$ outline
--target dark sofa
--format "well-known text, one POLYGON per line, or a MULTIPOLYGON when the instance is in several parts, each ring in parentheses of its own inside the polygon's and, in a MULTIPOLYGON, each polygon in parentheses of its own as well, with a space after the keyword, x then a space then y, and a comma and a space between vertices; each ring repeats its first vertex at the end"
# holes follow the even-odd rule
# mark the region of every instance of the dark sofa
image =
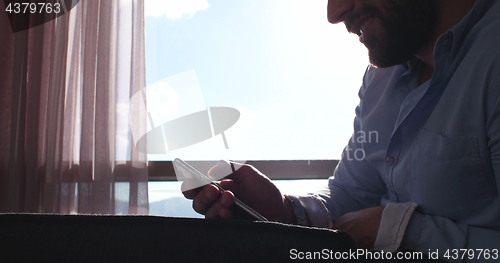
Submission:
POLYGON ((356 249, 354 241, 345 233, 326 229, 308 228, 275 223, 194 219, 190 218, 175 218, 148 216, 113 216, 79 215, 27 214, 0 214, 0 262, 163 262, 280 262, 297 261, 290 258, 300 252, 321 252, 325 249, 333 251, 347 251, 356 249), (292 255, 290 249, 297 249, 292 255))

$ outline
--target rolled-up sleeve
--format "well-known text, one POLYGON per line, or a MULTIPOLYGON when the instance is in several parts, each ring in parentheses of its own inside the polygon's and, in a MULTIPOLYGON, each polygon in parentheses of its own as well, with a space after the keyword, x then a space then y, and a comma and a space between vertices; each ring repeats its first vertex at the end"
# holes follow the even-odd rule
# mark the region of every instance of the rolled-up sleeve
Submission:
POLYGON ((381 250, 391 252, 397 251, 403 239, 408 224, 417 205, 416 203, 411 202, 407 203, 391 203, 387 204, 383 211, 376 239, 374 245, 374 250, 381 250))

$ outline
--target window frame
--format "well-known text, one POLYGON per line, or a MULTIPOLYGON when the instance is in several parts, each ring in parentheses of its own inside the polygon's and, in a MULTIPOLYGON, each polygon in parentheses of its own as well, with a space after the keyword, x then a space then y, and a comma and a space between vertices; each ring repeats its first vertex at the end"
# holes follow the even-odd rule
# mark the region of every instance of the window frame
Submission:
MULTIPOLYGON (((325 160, 251 160, 246 162, 246 164, 251 165, 273 180, 288 180, 311 179, 326 179, 333 175, 333 172, 339 161, 332 159, 327 159, 325 160)), ((161 181, 177 181, 172 161, 149 161, 148 166, 149 182, 161 181)), ((189 163, 199 169, 201 172, 206 174, 216 161, 190 161, 189 163)))

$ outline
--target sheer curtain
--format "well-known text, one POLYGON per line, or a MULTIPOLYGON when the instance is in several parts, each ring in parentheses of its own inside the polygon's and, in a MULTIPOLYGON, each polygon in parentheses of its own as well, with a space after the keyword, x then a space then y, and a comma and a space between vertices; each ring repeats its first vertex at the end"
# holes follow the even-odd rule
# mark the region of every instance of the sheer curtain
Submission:
POLYGON ((47 23, 13 34, 2 2, 0 5, 0 48, 0 212, 85 213, 114 214, 148 214, 147 175, 147 155, 137 152, 132 141, 132 129, 144 130, 146 126, 146 114, 129 105, 129 99, 145 85, 144 0, 85 0, 80 2, 67 13, 47 23))

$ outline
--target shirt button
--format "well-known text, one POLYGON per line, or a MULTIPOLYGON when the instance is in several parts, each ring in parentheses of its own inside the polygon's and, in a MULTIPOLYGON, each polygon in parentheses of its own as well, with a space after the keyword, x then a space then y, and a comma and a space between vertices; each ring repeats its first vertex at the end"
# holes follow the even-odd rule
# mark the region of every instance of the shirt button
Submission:
POLYGON ((387 157, 386 159, 386 163, 390 165, 393 165, 395 163, 395 159, 392 157, 387 157))

